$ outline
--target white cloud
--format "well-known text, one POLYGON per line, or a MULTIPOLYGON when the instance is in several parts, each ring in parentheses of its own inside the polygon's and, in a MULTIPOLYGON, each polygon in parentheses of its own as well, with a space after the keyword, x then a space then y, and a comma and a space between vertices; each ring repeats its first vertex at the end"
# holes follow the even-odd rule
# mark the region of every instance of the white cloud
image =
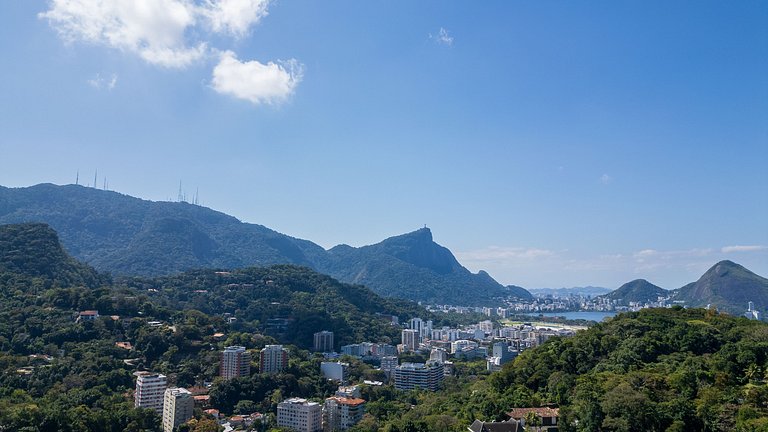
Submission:
POLYGON ((61 38, 68 42, 80 41, 103 45, 137 54, 147 62, 161 66, 179 68, 187 66, 204 55, 206 51, 206 43, 197 42, 189 46, 184 35, 190 27, 195 25, 197 19, 195 6, 184 0, 133 0, 129 1, 91 0, 52 0, 48 11, 39 14, 40 18, 47 19, 50 25, 57 30, 61 38))
POLYGON ((429 34, 430 39, 431 39, 438 43, 449 47, 453 45, 454 39, 445 28, 441 27, 436 35, 429 34))
POLYGON ((232 51, 222 53, 220 61, 213 71, 212 86, 217 92, 247 100, 255 104, 272 104, 284 101, 292 94, 302 78, 303 72, 303 66, 296 60, 290 60, 277 63, 271 62, 264 64, 257 61, 240 62, 232 51))
POLYGON ((118 77, 116 74, 112 74, 108 80, 97 73, 93 78, 87 81, 89 85, 96 89, 105 89, 110 90, 114 89, 117 83, 118 77))
POLYGON ((768 250, 768 246, 756 245, 735 245, 733 246, 727 246, 722 248, 721 251, 722 253, 745 252, 752 252, 759 251, 768 250))
POLYGON ((600 178, 600 182, 603 184, 610 184, 613 180, 613 178, 607 174, 603 174, 600 178))
POLYGON ((456 255, 462 259, 469 261, 479 262, 484 261, 490 261, 532 259, 550 257, 556 255, 553 251, 544 249, 532 248, 508 247, 491 246, 479 250, 457 253, 456 255))
POLYGON ((223 0, 215 1, 207 0, 206 6, 201 9, 201 13, 209 20, 212 30, 216 32, 227 33, 237 37, 242 37, 246 35, 252 25, 258 22, 268 14, 267 8, 269 4, 269 0, 223 0))

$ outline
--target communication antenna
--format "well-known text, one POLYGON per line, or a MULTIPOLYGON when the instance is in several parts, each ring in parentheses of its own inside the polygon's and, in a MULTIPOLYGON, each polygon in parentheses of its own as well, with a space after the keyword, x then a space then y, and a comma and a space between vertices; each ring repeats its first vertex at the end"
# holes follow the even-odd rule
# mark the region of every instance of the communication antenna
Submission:
POLYGON ((97 182, 97 174, 98 170, 96 168, 94 176, 93 188, 96 188, 97 182))
POLYGON ((180 180, 179 184, 179 188, 177 202, 181 202, 182 200, 182 181, 180 180))
POLYGON ((76 179, 76 185, 79 185, 79 169, 77 170, 76 179))

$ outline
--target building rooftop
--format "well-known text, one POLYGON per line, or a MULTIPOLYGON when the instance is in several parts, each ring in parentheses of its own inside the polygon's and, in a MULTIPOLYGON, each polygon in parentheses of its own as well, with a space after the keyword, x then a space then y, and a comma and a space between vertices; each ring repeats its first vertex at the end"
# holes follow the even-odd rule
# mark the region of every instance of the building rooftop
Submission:
POLYGON ((359 398, 349 398, 336 396, 332 396, 327 399, 333 399, 337 401, 339 403, 345 405, 354 406, 358 406, 363 404, 366 403, 366 400, 359 398))
POLYGON ((559 417, 559 408, 541 407, 536 408, 514 408, 509 412, 507 413, 511 418, 516 419, 521 419, 525 418, 528 413, 531 412, 540 417, 559 417))
POLYGON ((294 398, 290 398, 283 401, 283 403, 295 404, 311 406, 316 405, 320 405, 316 402, 311 402, 306 400, 306 399, 296 397, 294 398))

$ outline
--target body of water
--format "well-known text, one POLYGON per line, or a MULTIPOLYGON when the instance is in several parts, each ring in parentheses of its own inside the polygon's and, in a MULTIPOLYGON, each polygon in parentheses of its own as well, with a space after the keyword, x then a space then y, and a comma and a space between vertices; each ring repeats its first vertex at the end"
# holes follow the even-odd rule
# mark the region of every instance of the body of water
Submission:
POLYGON ((615 316, 618 313, 614 312, 585 311, 584 311, 575 311, 571 312, 551 312, 537 313, 525 314, 534 317, 542 315, 548 317, 564 317, 567 319, 579 319, 590 320, 599 322, 607 318, 615 316))

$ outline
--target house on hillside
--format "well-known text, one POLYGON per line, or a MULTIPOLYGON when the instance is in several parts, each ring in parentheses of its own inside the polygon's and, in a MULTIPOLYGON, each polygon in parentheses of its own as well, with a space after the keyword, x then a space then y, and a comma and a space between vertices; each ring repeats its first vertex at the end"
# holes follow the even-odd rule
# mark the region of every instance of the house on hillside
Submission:
POLYGON ((536 408, 513 408, 507 414, 511 420, 519 421, 525 431, 548 432, 558 432, 558 426, 559 409, 548 407, 538 407, 536 408))

